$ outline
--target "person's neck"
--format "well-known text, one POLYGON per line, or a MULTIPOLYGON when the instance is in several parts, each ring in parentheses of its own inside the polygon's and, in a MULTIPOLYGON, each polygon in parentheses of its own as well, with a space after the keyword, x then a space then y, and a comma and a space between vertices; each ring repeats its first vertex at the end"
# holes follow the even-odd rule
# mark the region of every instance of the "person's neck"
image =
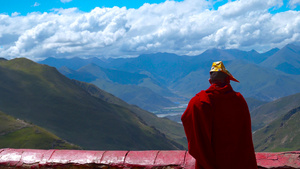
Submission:
POLYGON ((222 88, 226 86, 227 85, 229 84, 227 83, 212 83, 218 88, 222 88))

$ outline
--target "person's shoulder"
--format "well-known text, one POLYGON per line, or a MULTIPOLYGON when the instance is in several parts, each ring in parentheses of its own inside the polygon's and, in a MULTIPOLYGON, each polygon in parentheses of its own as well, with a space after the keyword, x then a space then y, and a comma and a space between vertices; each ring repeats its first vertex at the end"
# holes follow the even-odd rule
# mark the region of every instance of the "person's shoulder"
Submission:
POLYGON ((207 94, 206 90, 202 90, 198 93, 197 93, 195 97, 201 97, 207 95, 207 94))
POLYGON ((246 101, 244 97, 241 93, 237 92, 235 92, 236 97, 242 102, 246 103, 246 101))
POLYGON ((192 99, 194 102, 201 102, 210 103, 210 100, 209 95, 205 90, 201 90, 200 92, 195 95, 192 99))
POLYGON ((244 99, 243 95, 239 92, 235 92, 235 95, 240 98, 244 99))

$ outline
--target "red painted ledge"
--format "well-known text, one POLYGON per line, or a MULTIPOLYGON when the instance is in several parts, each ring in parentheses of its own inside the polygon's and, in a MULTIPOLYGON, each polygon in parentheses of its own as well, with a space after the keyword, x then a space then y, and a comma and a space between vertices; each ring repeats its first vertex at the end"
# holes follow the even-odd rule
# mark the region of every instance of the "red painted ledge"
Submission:
MULTIPOLYGON (((75 150, 47 150, 25 149, 8 149, 0 149, 0 168, 147 168, 183 168, 190 169, 194 168, 195 160, 185 151, 157 151, 159 150, 151 151, 97 151, 75 150)), ((260 169, 300 169, 300 151, 293 152, 265 153, 256 153, 257 162, 260 169)))

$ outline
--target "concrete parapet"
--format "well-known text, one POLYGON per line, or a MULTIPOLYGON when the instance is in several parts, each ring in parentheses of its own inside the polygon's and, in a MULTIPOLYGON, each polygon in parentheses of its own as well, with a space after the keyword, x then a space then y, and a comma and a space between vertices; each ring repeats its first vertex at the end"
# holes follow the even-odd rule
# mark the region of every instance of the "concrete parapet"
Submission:
MULTIPOLYGON (((195 161, 193 157, 191 157, 187 151, 161 151, 157 150, 149 151, 98 151, 76 150, 47 150, 25 149, 8 149, 0 149, 0 168, 70 168, 74 169, 79 168, 136 168, 154 169, 175 168, 173 169, 182 168, 191 169, 195 167, 195 161)), ((257 162, 260 169, 300 169, 300 151, 294 152, 264 153, 256 153, 257 162)))

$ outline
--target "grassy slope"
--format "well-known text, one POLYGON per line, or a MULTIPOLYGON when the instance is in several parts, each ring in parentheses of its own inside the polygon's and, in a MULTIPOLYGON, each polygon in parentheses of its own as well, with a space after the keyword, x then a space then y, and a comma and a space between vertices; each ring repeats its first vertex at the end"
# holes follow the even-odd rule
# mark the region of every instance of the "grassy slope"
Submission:
POLYGON ((253 138, 256 151, 295 151, 295 150, 299 151, 300 149, 300 125, 299 127, 300 121, 300 107, 299 107, 290 111, 263 128, 254 133, 253 138))
POLYGON ((67 142, 63 140, 51 133, 42 128, 25 122, 14 118, 5 114, 0 111, 0 148, 19 148, 42 149, 80 149, 80 147, 74 145, 67 142))
POLYGON ((183 127, 181 124, 174 122, 168 119, 163 118, 159 118, 155 115, 140 108, 132 105, 127 104, 127 103, 120 99, 100 89, 94 85, 74 80, 75 83, 83 88, 94 96, 102 99, 108 102, 123 106, 129 109, 139 116, 142 120, 150 126, 153 126, 159 130, 160 132, 165 133, 166 136, 171 139, 187 148, 187 144, 183 127))
POLYGON ((265 126, 281 116, 287 112, 299 106, 300 106, 300 93, 281 98, 272 102, 267 103, 257 108, 251 112, 252 122, 252 126, 254 131, 265 126))
POLYGON ((15 117, 29 121, 48 130, 58 136, 82 147, 85 149, 103 149, 107 150, 118 149, 129 149, 133 150, 152 149, 177 149, 163 134, 152 128, 144 124, 132 111, 127 108, 108 103, 98 98, 93 97, 87 92, 75 84, 69 79, 62 75, 54 68, 47 66, 38 64, 26 59, 21 58, 0 62, 0 78, 2 79, 0 83, 0 110, 15 117))

